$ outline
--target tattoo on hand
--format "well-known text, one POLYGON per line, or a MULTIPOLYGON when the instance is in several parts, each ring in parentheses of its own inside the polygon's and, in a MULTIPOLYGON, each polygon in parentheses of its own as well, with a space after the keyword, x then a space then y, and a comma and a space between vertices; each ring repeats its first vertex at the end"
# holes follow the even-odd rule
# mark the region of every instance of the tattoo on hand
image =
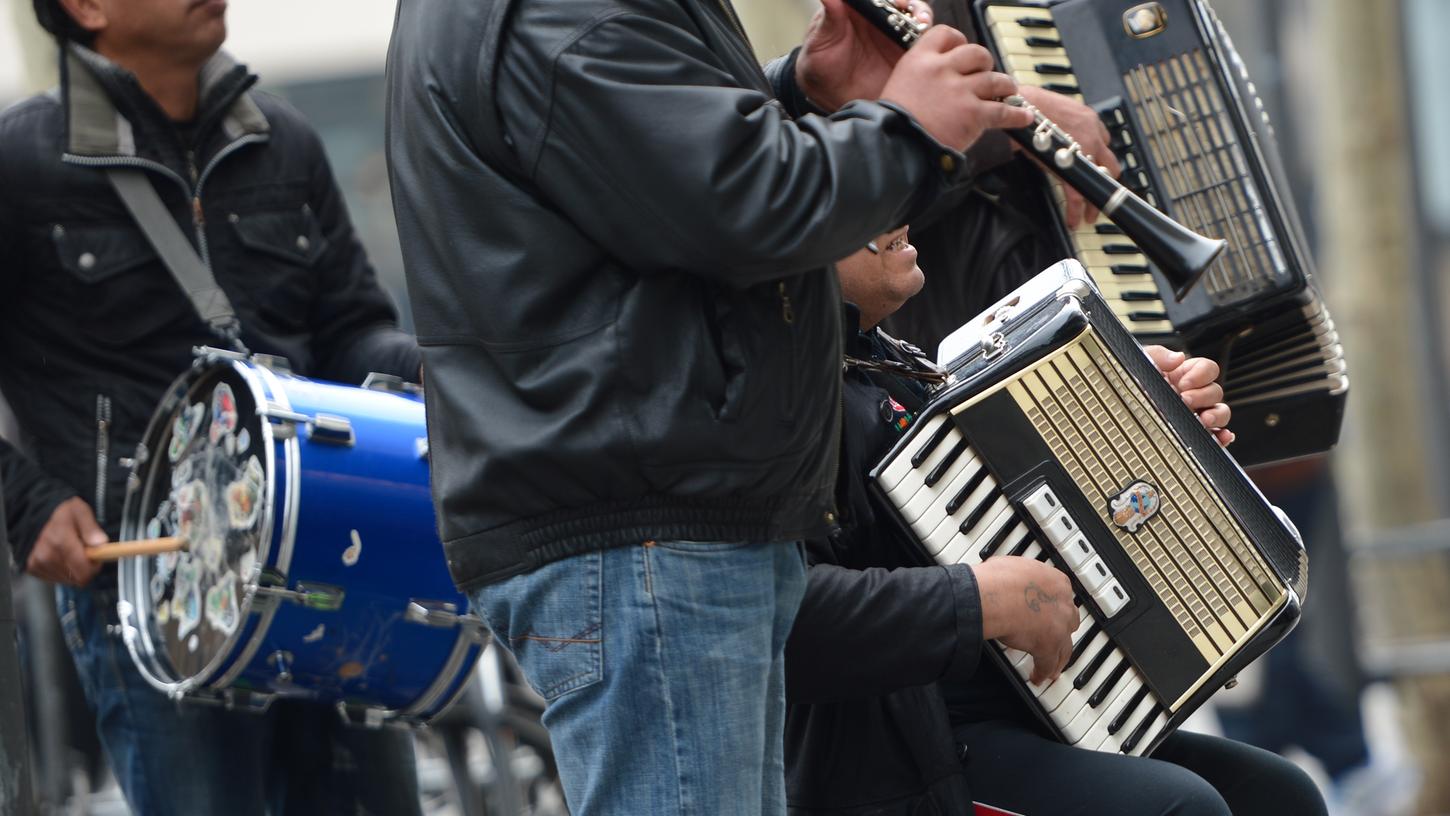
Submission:
POLYGON ((1028 584, 1024 591, 1024 595, 1028 608, 1035 613, 1039 613, 1043 604, 1056 605, 1058 601, 1055 595, 1050 594, 1043 590, 1034 582, 1028 584))

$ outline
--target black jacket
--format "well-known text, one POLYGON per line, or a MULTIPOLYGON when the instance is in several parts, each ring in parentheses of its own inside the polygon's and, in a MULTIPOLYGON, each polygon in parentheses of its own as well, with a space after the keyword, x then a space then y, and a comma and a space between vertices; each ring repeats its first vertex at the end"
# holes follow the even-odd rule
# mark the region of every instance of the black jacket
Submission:
POLYGON ((839 403, 839 291, 827 265, 912 217, 968 171, 963 157, 933 141, 902 111, 873 102, 855 102, 831 117, 804 115, 789 60, 763 74, 727 2, 705 0, 401 0, 389 54, 388 127, 392 187, 417 328, 426 359, 434 494, 453 577, 466 590, 584 550, 653 538, 788 540, 821 533, 830 527, 839 403))
MULTIPOLYGON (((841 477, 837 488, 842 528, 828 540, 809 542, 808 588, 786 648, 787 695, 786 746, 788 800, 792 814, 970 814, 971 804, 939 682, 963 682, 975 674, 983 650, 981 610, 974 573, 967 565, 932 566, 893 524, 868 490, 867 473, 890 449, 923 403, 923 392, 910 381, 849 367, 845 376, 841 477)), ((878 331, 856 332, 857 311, 847 307, 847 356, 912 362, 912 357, 878 331)))
POLYGON ((120 460, 131 455, 167 385, 190 365, 194 345, 218 345, 109 185, 102 168, 119 163, 142 167, 186 235, 193 237, 241 317, 244 341, 252 351, 286 356, 299 374, 357 383, 372 369, 415 379, 420 359, 415 341, 396 327, 395 312, 356 239, 318 138, 297 112, 276 98, 247 91, 256 79, 222 53, 201 71, 202 99, 196 120, 180 128, 169 121, 132 75, 84 48, 69 46, 60 90, 34 97, 0 113, 0 284, 7 295, 0 305, 0 388, 14 409, 32 461, 0 442, 0 473, 15 556, 22 568, 37 534, 59 502, 78 494, 91 503, 108 534, 117 533, 127 471, 120 460))

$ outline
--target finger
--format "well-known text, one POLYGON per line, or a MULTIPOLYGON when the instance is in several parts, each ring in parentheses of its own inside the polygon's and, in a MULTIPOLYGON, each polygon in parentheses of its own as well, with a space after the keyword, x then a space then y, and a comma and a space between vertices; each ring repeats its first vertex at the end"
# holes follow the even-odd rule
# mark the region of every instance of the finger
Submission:
POLYGON ((72 516, 79 539, 87 546, 96 546, 107 543, 109 539, 107 535, 98 524, 90 507, 82 502, 77 502, 72 516))
MULTIPOLYGON (((935 25, 928 29, 919 39, 910 51, 917 51, 925 48, 928 52, 947 53, 960 47, 970 45, 963 33, 953 27, 942 25, 935 25)), ((982 46, 973 46, 984 54, 990 67, 991 55, 982 46)), ((823 4, 829 0, 822 0, 823 4)), ((842 0, 833 0, 838 3, 842 0)), ((976 70, 985 70, 984 67, 976 70)))
POLYGON ((64 582, 77 587, 82 587, 89 584, 102 567, 102 563, 90 560, 85 554, 85 546, 77 540, 74 546, 67 550, 65 568, 66 576, 64 582))
POLYGON ((923 23, 929 26, 934 23, 934 12, 932 8, 928 3, 920 2, 912 2, 912 12, 914 17, 918 22, 923 23))
POLYGON ((1072 188, 1064 185, 1065 198, 1064 202, 1065 216, 1069 229, 1076 229, 1085 222, 1086 212, 1086 203, 1082 195, 1072 188))
POLYGON ((1219 376, 1220 370, 1217 363, 1207 358, 1196 357, 1187 359, 1181 367, 1175 386, 1182 392, 1203 387, 1215 382, 1219 376))
POLYGON ((1219 403, 1198 413, 1199 419, 1205 428, 1214 431, 1225 429, 1231 421, 1231 409, 1226 403, 1219 403))
POLYGON ((38 542, 28 558, 26 565, 26 573, 38 579, 53 583, 57 582, 63 574, 52 555, 53 550, 38 542))
POLYGON ((1196 412, 1210 409, 1223 402, 1224 398, 1222 387, 1217 384, 1211 384, 1202 388, 1186 390, 1180 393, 1185 405, 1196 412))
POLYGON ((1232 431, 1225 429, 1221 429, 1213 433, 1220 446, 1226 448, 1233 442, 1237 435, 1232 431))
POLYGON ((1143 347, 1145 352, 1160 371, 1166 374, 1175 370, 1185 361, 1186 356, 1183 352, 1172 350, 1157 344, 1143 347))
POLYGON ((1109 142, 1104 129, 1104 137, 1101 149, 1095 150, 1094 157, 1102 168, 1114 178, 1120 178, 1122 170, 1121 165, 1109 146, 1109 142))
POLYGON ((953 55, 953 67, 961 71, 966 77, 967 85, 971 93, 980 99, 990 101, 996 101, 1015 94, 1017 87, 1015 80, 1005 74, 995 71, 979 70, 974 73, 960 69, 963 63, 953 55))
POLYGON ((998 102, 983 100, 979 109, 981 126, 985 129, 1018 129, 1031 126, 1033 122, 1032 114, 1024 109, 998 102))

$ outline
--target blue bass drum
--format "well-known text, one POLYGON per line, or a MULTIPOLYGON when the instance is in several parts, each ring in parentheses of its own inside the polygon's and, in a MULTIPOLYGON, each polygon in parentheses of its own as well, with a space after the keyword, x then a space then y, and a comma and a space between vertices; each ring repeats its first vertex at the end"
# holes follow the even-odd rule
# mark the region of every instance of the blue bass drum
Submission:
POLYGON ((376 724, 390 720, 424 722, 442 711, 461 692, 486 641, 486 631, 451 582, 438 536, 430 493, 423 403, 416 387, 375 374, 362 389, 291 376, 279 360, 206 350, 196 365, 172 383, 138 448, 124 506, 123 540, 177 536, 188 542, 186 551, 124 559, 120 568, 120 613, 125 641, 140 671, 153 686, 177 698, 198 698, 263 708, 277 696, 305 697, 333 704, 350 720, 376 724))

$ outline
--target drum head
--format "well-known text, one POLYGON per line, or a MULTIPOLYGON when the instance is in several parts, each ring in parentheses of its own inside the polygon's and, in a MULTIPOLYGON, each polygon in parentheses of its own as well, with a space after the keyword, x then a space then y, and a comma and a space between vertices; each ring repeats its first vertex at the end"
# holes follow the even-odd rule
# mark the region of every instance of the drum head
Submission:
POLYGON ((255 583, 267 556, 272 531, 273 465, 270 428, 256 415, 260 391, 251 368, 241 364, 217 364, 195 368, 176 382, 156 413, 143 443, 144 454, 127 500, 124 538, 179 536, 188 540, 188 551, 129 559, 122 569, 121 598, 131 605, 137 629, 134 649, 154 683, 189 690, 193 681, 205 683, 234 648, 251 602, 244 588, 255 583))

